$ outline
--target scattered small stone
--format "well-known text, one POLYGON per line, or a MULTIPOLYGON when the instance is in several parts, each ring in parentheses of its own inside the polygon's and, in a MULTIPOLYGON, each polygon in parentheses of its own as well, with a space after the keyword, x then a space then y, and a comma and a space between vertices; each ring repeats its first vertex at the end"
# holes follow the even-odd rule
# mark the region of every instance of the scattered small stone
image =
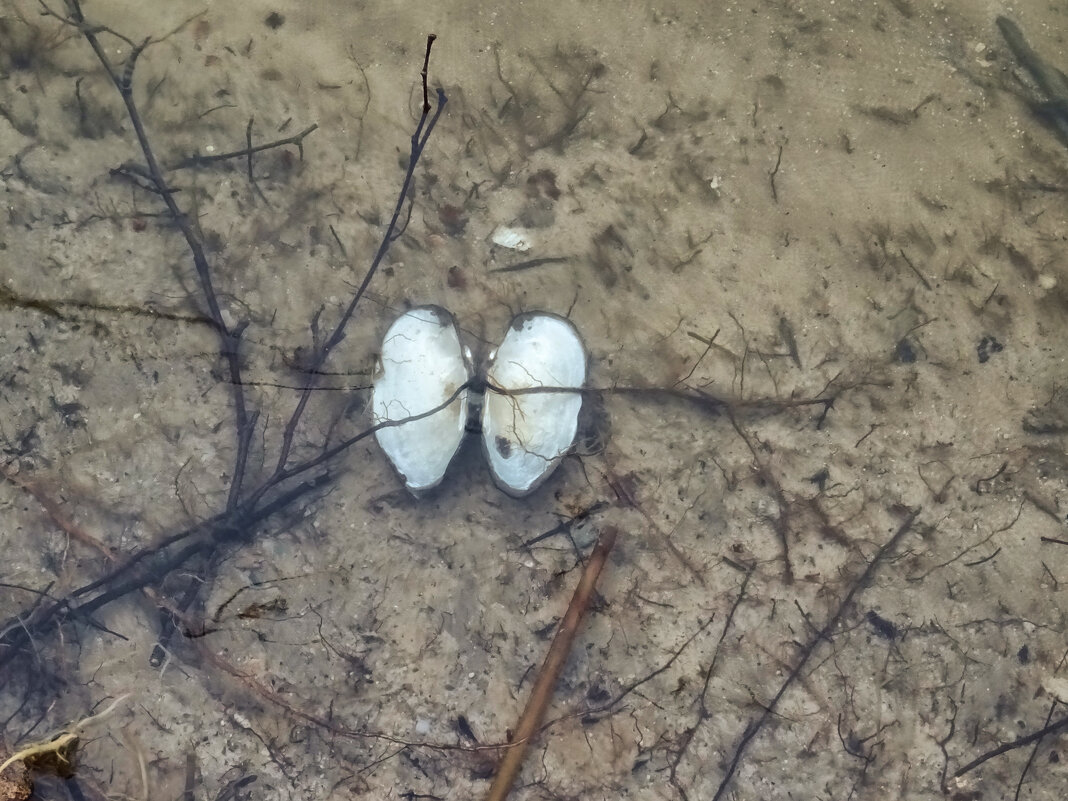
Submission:
POLYGON ((984 363, 988 362, 991 356, 1004 350, 1004 345, 991 335, 984 335, 977 346, 977 355, 979 363, 984 363))
POLYGON ((528 177, 525 190, 528 197, 534 198, 539 196, 543 196, 552 200, 557 200, 560 196, 560 191, 556 183, 556 176, 550 169, 543 169, 528 177))
POLYGON ((462 269, 457 265, 453 265, 448 271, 447 276, 447 286, 453 289, 464 290, 467 286, 466 276, 462 269))
POLYGON ((450 204, 445 204, 439 207, 438 213, 439 219, 449 235, 456 237, 462 234, 467 224, 468 220, 461 207, 450 204))
POLYGON ((826 466, 814 474, 806 478, 805 480, 817 486, 820 492, 823 492, 830 477, 829 469, 826 466))
POLYGON ((917 356, 915 350, 907 339, 901 339, 897 344, 895 350, 895 354, 898 361, 905 364, 909 364, 913 363, 917 360, 917 356))
POLYGON ((877 635, 886 640, 894 640, 897 634, 897 630, 894 624, 879 615, 873 611, 869 611, 866 616, 866 620, 872 627, 877 635))

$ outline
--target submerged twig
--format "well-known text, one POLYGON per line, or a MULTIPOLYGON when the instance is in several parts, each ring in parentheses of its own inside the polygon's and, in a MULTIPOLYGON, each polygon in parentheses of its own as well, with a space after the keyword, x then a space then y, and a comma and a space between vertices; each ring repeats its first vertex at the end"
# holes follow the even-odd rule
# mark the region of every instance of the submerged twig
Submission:
POLYGON ((522 271, 549 264, 563 263, 569 261, 569 257, 541 257, 523 261, 513 264, 495 268, 489 270, 488 273, 505 273, 522 271))
MULTIPOLYGON (((308 382, 303 389, 296 406, 285 426, 279 454, 274 473, 261 491, 254 493, 254 498, 274 486, 286 472, 297 428, 316 384, 317 376, 334 349, 344 338, 346 329, 355 314, 355 310, 391 246, 400 220, 400 216, 414 179, 415 169, 447 102, 444 90, 437 88, 437 107, 432 116, 429 101, 424 106, 423 113, 411 138, 411 148, 407 167, 391 218, 382 237, 380 244, 361 282, 332 332, 319 347, 307 367, 308 382)), ((427 40, 426 57, 428 62, 435 35, 430 35, 427 40)))
MULTIPOLYGON (((90 613, 134 590, 145 589, 194 557, 209 560, 220 545, 249 540, 255 527, 297 499, 331 481, 332 473, 324 471, 287 490, 281 485, 314 470, 380 428, 406 421, 389 421, 371 427, 332 447, 323 441, 317 455, 297 464, 289 463, 294 436, 321 367, 340 340, 358 304, 395 238, 401 211, 410 195, 416 167, 447 100, 443 90, 437 89, 437 109, 432 115, 426 85, 431 47, 435 37, 428 37, 422 73, 425 100, 423 113, 412 137, 411 151, 393 215, 368 270, 330 336, 317 347, 299 400, 284 429, 278 462, 274 472, 247 493, 244 489, 252 440, 257 429, 258 413, 247 405, 239 342, 246 323, 228 324, 224 317, 205 248, 194 218, 181 210, 150 142, 140 110, 134 100, 133 79, 137 59, 148 46, 162 40, 149 38, 138 42, 107 27, 85 21, 79 0, 64 0, 66 14, 57 13, 41 0, 42 11, 78 31, 90 46, 121 97, 146 164, 132 167, 148 188, 161 198, 169 216, 185 238, 200 285, 200 290, 219 343, 219 355, 226 366, 235 415, 236 451, 225 511, 151 545, 120 561, 117 557, 104 575, 47 604, 36 602, 33 608, 0 624, 0 666, 13 658, 27 642, 53 625, 75 618, 86 619, 90 613), (106 34, 117 37, 129 47, 125 60, 113 66, 99 37, 106 34)), ((287 139, 252 147, 250 125, 246 132, 247 148, 211 157, 197 157, 196 164, 243 156, 250 172, 253 153, 290 143, 302 150, 303 139, 315 129, 314 125, 287 139)), ((154 598, 161 607, 173 613, 174 604, 163 598, 154 598)), ((168 636, 173 616, 167 614, 161 638, 168 636)), ((186 601, 194 599, 196 592, 186 594, 186 601)))
POLYGON ((329 461, 348 448, 382 429, 406 424, 435 414, 454 402, 469 387, 465 383, 439 405, 420 414, 396 420, 384 420, 323 451, 316 457, 283 471, 271 485, 264 485, 258 493, 234 510, 222 513, 167 537, 134 553, 101 577, 73 590, 44 608, 16 615, 0 624, 0 668, 16 656, 19 648, 54 621, 75 618, 83 619, 106 604, 153 583, 199 554, 214 550, 219 545, 248 538, 252 529, 302 497, 326 485, 334 477, 328 472, 321 473, 260 504, 268 489, 312 470, 329 461))
POLYGON ((847 593, 823 627, 811 637, 803 649, 797 662, 770 701, 764 706, 761 714, 747 725, 729 763, 726 771, 712 799, 716 801, 723 798, 749 745, 776 711, 779 702, 797 679, 821 642, 828 639, 849 608, 858 592, 869 585, 874 573, 888 553, 895 549, 902 539, 911 529, 921 510, 917 509, 910 513, 894 534, 876 553, 860 576, 855 580, 847 593))
POLYGON ((1064 140, 1068 141, 1068 78, 1061 71, 1045 62, 1028 43, 1018 25, 1007 17, 998 16, 996 23, 1009 48, 1017 60, 1031 75, 1046 99, 1045 103, 1032 103, 1032 108, 1047 118, 1064 140))
POLYGON ((291 136, 254 146, 249 145, 245 148, 224 153, 207 155, 195 154, 184 159, 169 167, 168 170, 176 170, 203 166, 213 163, 238 158, 250 159, 252 155, 269 150, 289 145, 297 146, 300 160, 304 160, 303 141, 310 134, 318 129, 318 124, 312 124, 300 132, 291 136))
POLYGON ((47 762, 60 772, 71 769, 78 743, 82 734, 86 729, 110 715, 130 694, 125 694, 115 699, 101 712, 70 724, 58 732, 43 740, 34 742, 19 749, 0 765, 0 774, 17 762, 23 762, 28 767, 47 762))
POLYGON ((536 679, 526 706, 520 718, 512 739, 499 765, 497 773, 486 797, 487 801, 505 801, 521 769, 525 753, 533 736, 538 730, 552 697, 556 682, 570 652, 572 643, 587 609, 598 578, 615 543, 618 532, 613 526, 603 530, 582 574, 581 578, 536 679))
POLYGON ((241 491, 254 417, 250 418, 244 391, 240 352, 240 337, 244 327, 243 322, 231 327, 225 322, 204 246, 187 214, 179 207, 156 156, 134 97, 132 80, 136 61, 145 48, 157 41, 150 38, 138 43, 107 28, 88 24, 83 14, 79 0, 65 0, 69 16, 65 17, 51 10, 44 0, 39 0, 46 13, 76 27, 91 47, 122 99, 145 161, 146 175, 185 240, 191 254, 203 297, 219 341, 219 354, 227 367, 236 420, 237 447, 234 470, 227 501, 227 509, 236 508, 241 491), (117 36, 130 46, 121 74, 113 67, 99 38, 102 31, 117 36))
POLYGON ((1025 746, 1038 741, 1049 735, 1062 730, 1068 729, 1068 714, 1036 731, 1000 746, 974 759, 956 771, 953 775, 954 780, 973 770, 984 762, 1008 752, 1025 746))

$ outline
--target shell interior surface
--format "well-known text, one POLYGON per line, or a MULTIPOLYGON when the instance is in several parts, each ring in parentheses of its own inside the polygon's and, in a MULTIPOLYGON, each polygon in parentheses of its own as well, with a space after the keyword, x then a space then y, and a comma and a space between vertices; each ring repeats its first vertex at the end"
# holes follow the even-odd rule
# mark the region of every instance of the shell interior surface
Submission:
MULTIPOLYGON (((427 412, 445 403, 470 379, 470 370, 461 345, 453 315, 438 306, 416 307, 400 316, 387 331, 382 344, 379 370, 374 381, 372 406, 373 422, 397 421, 427 412)), ((379 429, 375 434, 378 443, 412 492, 430 489, 439 483, 463 438, 467 419, 468 391, 464 388, 453 402, 436 412, 420 419, 379 429)))
POLYGON ((495 482, 509 494, 520 496, 531 492, 549 475, 569 449, 575 437, 583 393, 565 390, 582 388, 586 379, 587 353, 574 326, 563 318, 545 312, 519 315, 512 321, 487 373, 487 387, 482 416, 483 445, 495 482), (513 394, 507 393, 543 386, 547 391, 513 394))

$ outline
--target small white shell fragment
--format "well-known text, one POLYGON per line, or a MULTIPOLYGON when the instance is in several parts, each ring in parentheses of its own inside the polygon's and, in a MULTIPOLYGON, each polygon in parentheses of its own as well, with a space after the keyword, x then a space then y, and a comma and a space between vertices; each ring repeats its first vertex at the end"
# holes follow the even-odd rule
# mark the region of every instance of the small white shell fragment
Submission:
POLYGON ((530 493, 545 480, 570 448, 575 437, 582 400, 582 392, 569 392, 566 388, 579 389, 585 384, 587 360, 585 349, 574 326, 563 318, 548 313, 531 313, 518 316, 512 321, 487 373, 487 388, 482 417, 483 447, 495 481, 505 492, 518 497, 530 493), (506 393, 534 387, 557 387, 566 390, 513 394, 506 393))
POLYGON ((532 233, 526 229, 501 226, 494 231, 491 237, 491 241, 498 246, 520 251, 528 251, 532 247, 533 241, 532 233))
MULTIPOLYGON (((416 307, 400 316, 391 326, 384 337, 380 358, 380 367, 374 381, 372 406, 373 422, 397 421, 427 412, 445 403, 470 379, 470 368, 463 352, 454 319, 447 310, 434 306, 416 307)), ((417 492, 430 489, 440 482, 464 435, 467 419, 468 391, 464 388, 453 402, 427 417, 379 429, 375 434, 377 441, 411 491, 417 492)))

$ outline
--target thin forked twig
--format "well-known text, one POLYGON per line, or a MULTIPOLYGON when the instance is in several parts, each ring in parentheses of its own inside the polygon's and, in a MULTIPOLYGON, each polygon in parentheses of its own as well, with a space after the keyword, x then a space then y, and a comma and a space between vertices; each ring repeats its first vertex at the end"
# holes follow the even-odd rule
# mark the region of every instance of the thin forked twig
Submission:
POLYGON ((863 588, 869 585, 871 579, 887 554, 894 550, 915 522, 921 510, 917 509, 910 513, 894 534, 875 554, 863 572, 854 582, 847 593, 821 630, 813 635, 804 648, 798 661, 773 697, 763 708, 761 715, 747 725, 712 800, 717 801, 723 798, 748 747, 770 718, 775 715, 778 704, 800 675, 821 642, 828 638, 850 607, 855 596, 863 588))
POLYGON ((746 573, 735 599, 731 606, 711 659, 704 673, 701 693, 698 697, 698 712, 696 721, 682 733, 674 758, 669 768, 669 779, 684 800, 688 801, 688 797, 678 777, 679 767, 701 725, 713 716, 707 705, 707 696, 719 657, 720 651, 724 641, 733 624, 736 612, 745 598, 748 585, 754 571, 750 568, 746 573))
POLYGON ((225 322, 214 285, 210 266, 202 243, 187 215, 180 208, 166 180, 148 136, 142 117, 133 95, 132 79, 138 56, 155 40, 148 38, 138 43, 106 27, 90 25, 86 22, 79 0, 65 0, 68 16, 53 11, 44 1, 40 0, 45 13, 77 28, 90 46, 121 96, 147 166, 147 175, 184 238, 191 253, 203 296, 219 341, 220 354, 227 366, 234 408, 238 442, 234 470, 227 501, 227 509, 235 508, 239 500, 246 468, 248 452, 256 420, 254 415, 250 416, 245 398, 239 351, 243 323, 230 328, 225 322), (118 37, 130 47, 121 74, 113 67, 99 38, 99 33, 107 33, 118 37))
POLYGON ((248 158, 252 155, 269 150, 289 145, 297 146, 300 160, 304 159, 303 142, 306 137, 319 128, 318 124, 312 124, 303 130, 291 136, 265 143, 219 154, 195 154, 184 159, 169 167, 170 171, 203 166, 213 163, 238 158, 248 158))
MULTIPOLYGON (((284 430, 278 460, 274 472, 267 485, 275 484, 286 471, 296 431, 312 392, 315 388, 317 377, 333 350, 344 338, 346 328, 353 318, 356 308, 392 244, 402 211, 414 179, 415 169, 448 100, 443 89, 437 88, 437 107, 431 117, 429 102, 424 107, 423 113, 411 138, 411 149, 407 168, 391 219, 382 238, 378 249, 360 284, 331 334, 318 349, 307 369, 309 379, 284 430)), ((427 39, 425 63, 428 63, 435 36, 431 34, 427 39)), ((424 73, 423 79, 425 87, 426 77, 424 73)))

